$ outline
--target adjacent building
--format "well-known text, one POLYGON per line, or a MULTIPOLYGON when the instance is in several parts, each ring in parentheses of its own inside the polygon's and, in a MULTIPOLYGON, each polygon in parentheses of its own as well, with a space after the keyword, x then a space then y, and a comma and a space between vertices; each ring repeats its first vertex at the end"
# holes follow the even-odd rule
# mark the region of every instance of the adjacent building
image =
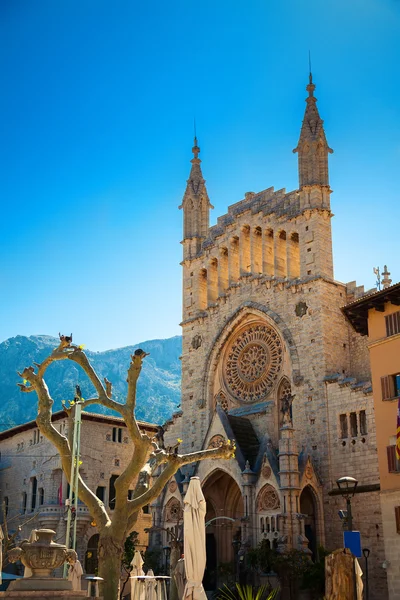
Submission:
MULTIPOLYGON (((61 467, 61 460, 58 452, 50 442, 41 435, 36 423, 32 421, 0 433, 0 500, 5 508, 9 531, 17 530, 18 526, 22 526, 21 539, 29 537, 30 531, 35 528, 49 528, 56 531, 56 540, 65 544, 67 512, 66 501, 69 495, 69 485, 61 467)), ((80 473, 85 482, 104 503, 108 510, 112 512, 115 500, 114 496, 115 492, 114 484, 132 456, 133 446, 128 435, 126 426, 121 418, 87 413, 83 413, 81 431, 81 460, 80 473)), ((77 521, 77 548, 78 556, 87 574, 95 574, 97 567, 97 556, 98 534, 97 527, 84 503, 79 503, 76 517, 77 521)), ((149 507, 144 507, 136 526, 139 536, 139 549, 146 549, 148 541, 148 536, 144 529, 151 526, 151 517, 149 507)), ((60 411, 53 415, 53 425, 66 435, 68 431, 68 419, 66 412, 60 411)), ((157 425, 139 422, 139 427, 153 437, 157 431, 157 425)))
POLYGON ((384 289, 366 297, 348 304, 342 309, 356 331, 367 338, 371 365, 380 485, 380 498, 382 511, 385 552, 384 566, 387 570, 387 574, 390 600, 400 600, 400 463, 396 454, 397 419, 400 393, 400 283, 390 286, 389 274, 385 268, 384 289))

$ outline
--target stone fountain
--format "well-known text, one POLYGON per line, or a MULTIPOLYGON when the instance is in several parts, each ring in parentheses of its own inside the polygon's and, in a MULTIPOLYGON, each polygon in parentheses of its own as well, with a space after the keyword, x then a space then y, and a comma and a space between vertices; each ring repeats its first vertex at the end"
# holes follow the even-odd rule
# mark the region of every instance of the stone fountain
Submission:
POLYGON ((32 572, 31 576, 13 581, 6 592, 0 593, 0 597, 18 598, 22 599, 29 598, 47 598, 51 600, 55 598, 73 599, 87 596, 85 592, 72 592, 72 582, 65 579, 52 577, 52 572, 67 562, 74 564, 78 558, 75 551, 53 541, 56 532, 50 529, 38 529, 36 533, 36 541, 23 540, 19 547, 13 548, 8 554, 10 562, 21 561, 25 567, 29 568, 32 572))

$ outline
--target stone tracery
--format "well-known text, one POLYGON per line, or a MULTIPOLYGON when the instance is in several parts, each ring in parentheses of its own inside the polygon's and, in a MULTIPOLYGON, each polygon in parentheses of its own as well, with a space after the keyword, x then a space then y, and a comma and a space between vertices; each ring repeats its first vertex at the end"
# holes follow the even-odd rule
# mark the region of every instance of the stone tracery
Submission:
POLYGON ((280 502, 278 494, 274 487, 270 484, 266 484, 261 490, 258 495, 257 502, 257 512, 276 510, 280 508, 280 502))
POLYGON ((252 402, 261 400, 269 394, 280 371, 283 353, 281 341, 275 330, 265 324, 251 325, 236 335, 229 347, 224 372, 226 385, 230 393, 236 398, 245 402, 252 402))
POLYGON ((168 502, 165 507, 165 521, 170 522, 176 522, 181 521, 183 517, 182 506, 177 498, 171 498, 168 502))

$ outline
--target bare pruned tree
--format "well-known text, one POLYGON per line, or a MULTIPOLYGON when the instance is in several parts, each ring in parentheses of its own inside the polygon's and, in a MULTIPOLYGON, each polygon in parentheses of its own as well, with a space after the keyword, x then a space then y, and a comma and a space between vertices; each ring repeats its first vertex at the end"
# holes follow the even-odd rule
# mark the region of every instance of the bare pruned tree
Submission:
MULTIPOLYGON (((234 446, 229 440, 222 443, 221 447, 185 454, 176 453, 163 448, 156 437, 152 438, 141 430, 135 417, 136 395, 137 382, 141 371, 143 361, 147 354, 142 350, 136 350, 132 356, 127 376, 128 388, 125 402, 118 402, 112 398, 112 383, 105 378, 101 380, 88 359, 82 347, 72 344, 72 336, 60 335, 60 345, 40 364, 25 368, 22 373, 18 373, 24 382, 18 384, 23 393, 36 392, 38 399, 38 413, 36 421, 41 432, 55 447, 60 454, 63 470, 68 480, 70 479, 72 457, 71 440, 52 425, 52 415, 54 402, 44 379, 45 372, 51 364, 61 360, 70 360, 81 367, 94 386, 97 394, 93 397, 82 401, 82 409, 97 404, 117 412, 123 419, 133 446, 132 454, 126 467, 115 481, 115 507, 112 514, 108 513, 103 503, 79 476, 78 498, 85 503, 97 525, 99 532, 99 575, 104 578, 103 595, 108 600, 118 600, 122 557, 125 539, 134 530, 141 508, 155 501, 167 483, 180 467, 206 459, 230 459, 234 454, 234 446), (128 489, 137 481, 133 499, 128 500, 128 489), (159 475, 150 479, 148 475, 160 466, 159 475)), ((74 407, 66 409, 71 420, 74 407)))

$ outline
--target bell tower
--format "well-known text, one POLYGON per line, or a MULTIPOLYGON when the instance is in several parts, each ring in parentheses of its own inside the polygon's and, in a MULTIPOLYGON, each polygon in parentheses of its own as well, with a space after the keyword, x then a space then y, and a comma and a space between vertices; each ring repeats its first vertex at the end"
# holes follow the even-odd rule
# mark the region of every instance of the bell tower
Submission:
POLYGON ((210 202, 201 169, 201 160, 198 156, 200 152, 196 136, 192 150, 193 154, 191 170, 182 203, 179 208, 183 210, 184 215, 183 232, 183 260, 193 259, 201 249, 202 243, 208 234, 209 224, 209 210, 213 207, 210 202))
POLYGON ((306 88, 308 95, 306 99, 307 104, 297 147, 292 151, 298 154, 299 187, 301 196, 301 207, 312 206, 330 207, 330 195, 328 161, 328 154, 333 152, 327 142, 323 125, 323 121, 320 116, 318 110, 316 97, 314 95, 315 85, 312 79, 312 75, 310 72, 309 79, 309 83, 306 88))
POLYGON ((321 276, 333 280, 333 259, 332 252, 330 196, 332 192, 329 183, 328 155, 334 152, 329 146, 326 137, 322 120, 319 114, 316 97, 314 95, 315 85, 310 71, 309 78, 309 83, 306 87, 308 94, 305 113, 297 146, 293 152, 298 154, 299 193, 299 208, 304 217, 304 222, 300 234, 301 260, 300 273, 301 277, 314 276, 321 276))

